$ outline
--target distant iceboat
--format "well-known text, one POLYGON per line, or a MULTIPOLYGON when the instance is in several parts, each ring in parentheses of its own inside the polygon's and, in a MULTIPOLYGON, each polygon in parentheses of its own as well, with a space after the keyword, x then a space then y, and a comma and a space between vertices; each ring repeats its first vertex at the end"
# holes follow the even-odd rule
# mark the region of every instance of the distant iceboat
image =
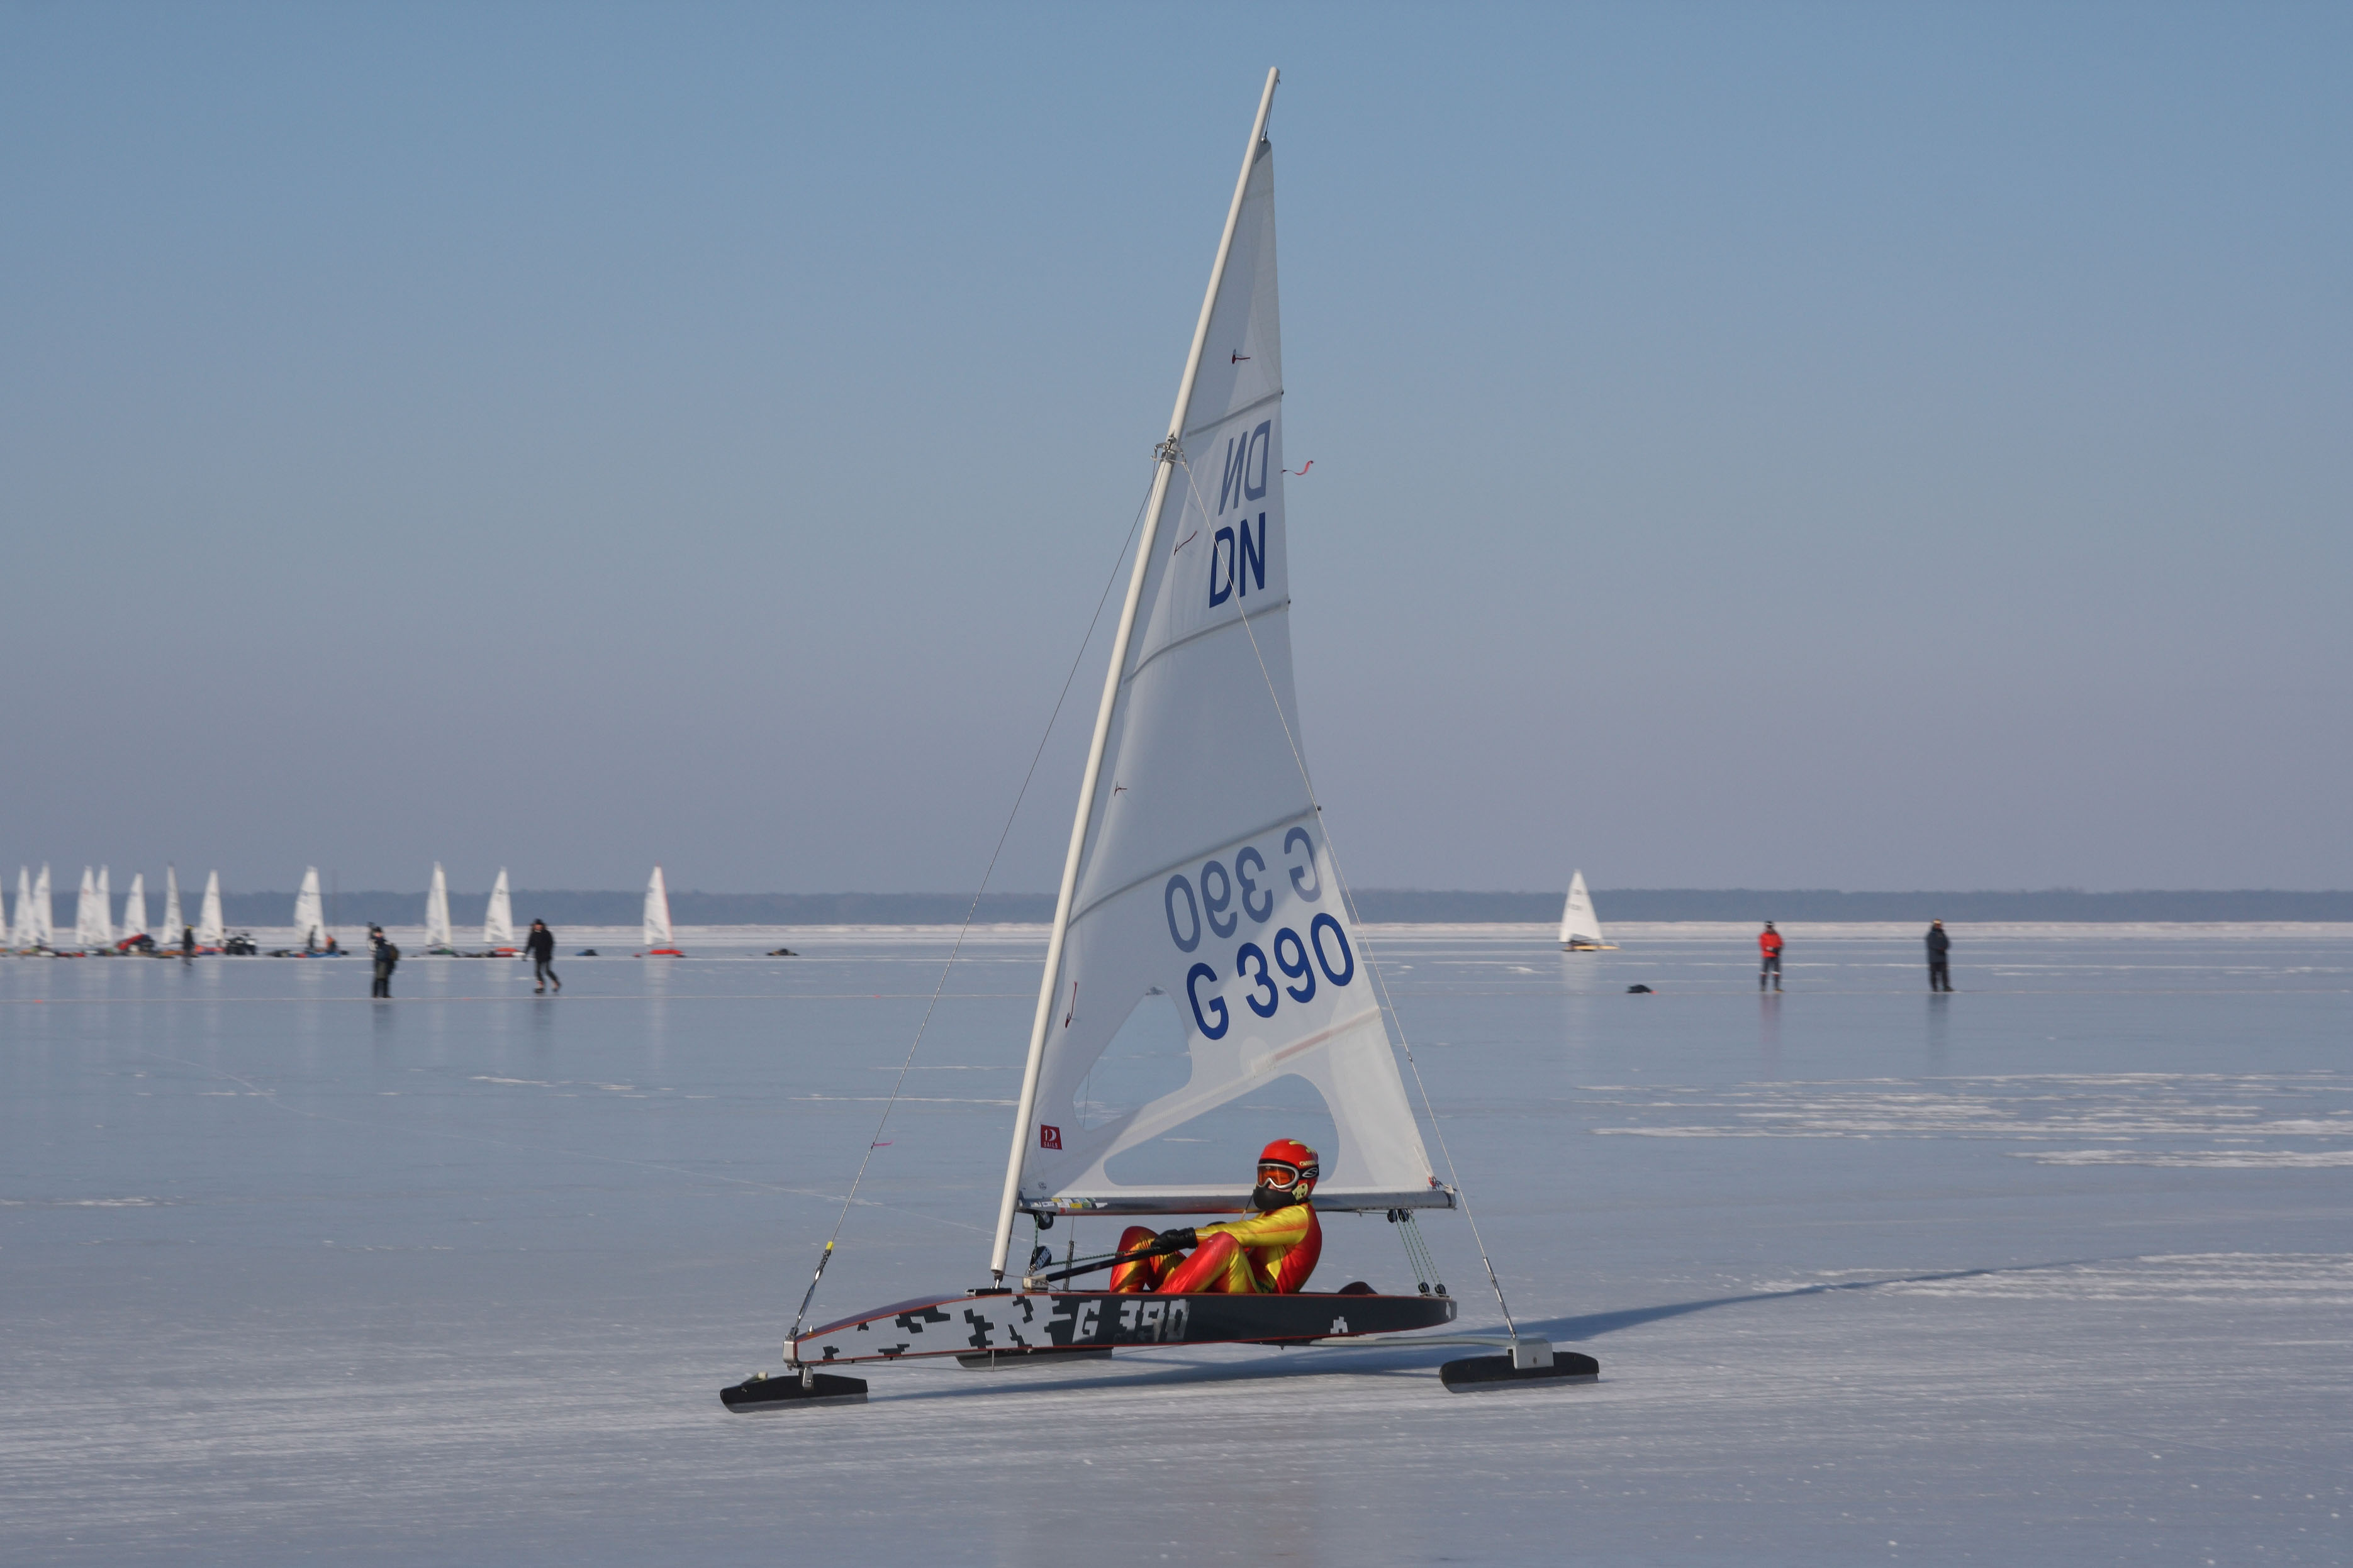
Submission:
POLYGON ((512 920, 511 894, 507 869, 502 867, 498 873, 488 904, 482 939, 484 943, 501 955, 511 955, 517 941, 512 920))
MULTIPOLYGON (((28 868, 20 866, 13 925, 9 931, 8 945, 16 952, 34 952, 47 944, 41 931, 46 921, 37 924, 34 919, 34 893, 28 868)), ((41 885, 41 900, 45 906, 47 900, 47 874, 45 867, 41 885)))
POLYGON ((111 945, 112 938, 108 911, 108 897, 102 870, 94 879, 91 868, 86 866, 78 895, 74 942, 80 947, 103 949, 111 945))
POLYGON ((116 941, 118 944, 132 941, 148 934, 143 873, 135 873, 125 897, 121 919, 117 930, 116 941))
POLYGON ((442 865, 437 861, 433 867, 426 910, 424 946, 427 953, 448 955, 455 954, 454 939, 450 922, 447 878, 442 865))
POLYGON ((195 931, 195 940, 201 949, 218 950, 227 940, 218 873, 216 869, 208 873, 195 931))
POLYGON ((19 890, 16 945, 21 949, 38 951, 54 950, 56 940, 53 914, 51 870, 46 863, 33 884, 29 901, 26 897, 23 875, 20 868, 19 890))
POLYGON ((645 896, 642 936, 647 951, 645 956, 684 956, 676 946, 662 868, 658 864, 652 871, 645 896))
POLYGON ((1616 945, 1606 942, 1594 907, 1580 870, 1574 871, 1567 897, 1558 939, 1562 949, 1569 952, 1614 950, 1616 945))
POLYGON ((185 928, 185 923, 174 864, 167 863, 165 903, 163 920, 163 930, 168 942, 174 945, 181 940, 185 928))
POLYGON ((296 900, 292 923, 307 952, 324 951, 332 941, 324 912, 319 873, 314 866, 307 868, 296 900))

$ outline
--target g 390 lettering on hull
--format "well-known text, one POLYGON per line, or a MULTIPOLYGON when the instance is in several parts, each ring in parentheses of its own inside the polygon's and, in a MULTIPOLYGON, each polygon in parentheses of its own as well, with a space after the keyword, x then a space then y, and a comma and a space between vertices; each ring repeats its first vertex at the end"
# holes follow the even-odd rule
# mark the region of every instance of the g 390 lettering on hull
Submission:
POLYGON ((982 1295, 902 1304, 817 1328, 795 1342, 795 1361, 811 1365, 972 1354, 984 1352, 1029 1352, 1182 1344, 1270 1342, 1404 1331, 1436 1327, 1454 1321, 1456 1305, 1450 1298, 1366 1294, 1178 1295, 1082 1293, 982 1295))

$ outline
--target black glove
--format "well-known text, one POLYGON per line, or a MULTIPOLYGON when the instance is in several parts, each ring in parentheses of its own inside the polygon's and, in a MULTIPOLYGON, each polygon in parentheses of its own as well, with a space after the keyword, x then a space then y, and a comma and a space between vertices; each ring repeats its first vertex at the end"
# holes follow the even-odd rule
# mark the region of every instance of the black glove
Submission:
POLYGON ((1171 1254, 1196 1246, 1198 1239, 1197 1231, 1190 1226, 1160 1231, 1155 1237, 1152 1250, 1156 1254, 1171 1254))

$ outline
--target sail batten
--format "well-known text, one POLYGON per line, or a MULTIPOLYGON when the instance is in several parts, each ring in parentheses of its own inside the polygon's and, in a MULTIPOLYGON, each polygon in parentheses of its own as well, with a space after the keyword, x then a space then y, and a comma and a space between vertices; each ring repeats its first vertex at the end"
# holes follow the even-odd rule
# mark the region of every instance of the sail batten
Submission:
POLYGON ((1301 752, 1290 646, 1272 145, 1262 135, 1275 79, 1270 75, 1186 369, 1112 657, 1050 940, 993 1266, 1002 1272, 1013 1213, 1228 1213, 1248 1202, 1240 1180, 1257 1149, 1229 1124, 1256 1090, 1297 1079, 1319 1100, 1338 1142, 1323 1152, 1319 1208, 1448 1205, 1421 1142, 1352 917, 1345 907, 1301 752), (1150 1035, 1173 1010, 1183 1042, 1185 1082, 1106 1116, 1086 1087, 1115 1040, 1135 1022, 1150 1035), (1151 1180, 1122 1180, 1112 1163, 1149 1145, 1151 1180))

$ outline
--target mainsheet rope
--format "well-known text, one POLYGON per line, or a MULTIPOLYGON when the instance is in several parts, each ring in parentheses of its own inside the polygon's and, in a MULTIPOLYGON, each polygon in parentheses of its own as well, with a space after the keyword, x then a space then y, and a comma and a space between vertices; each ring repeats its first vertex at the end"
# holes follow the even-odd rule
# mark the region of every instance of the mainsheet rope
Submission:
MULTIPOLYGON (((992 877, 1097 626, 1150 500, 1152 485, 1148 482, 1088 626, 981 879, 902 1063, 828 1240, 823 1248, 784 1346, 785 1360, 791 1364, 799 1332, 875 1151, 883 1145, 881 1140, 976 912, 978 903, 992 877)), ((1157 479, 1158 462, 1155 460, 1154 481, 1157 479)))
MULTIPOLYGON (((1366 959, 1384 1005, 1396 1024, 1399 1046, 1409 1065, 1448 1168, 1449 1180, 1459 1198, 1509 1334, 1516 1342, 1516 1327, 1478 1226, 1466 1189, 1461 1184, 1440 1123, 1413 1054, 1403 1021, 1390 996, 1386 977, 1369 942, 1359 931, 1366 959)), ((1240 616, 1312 806, 1324 831, 1327 851, 1345 906, 1363 924, 1341 865, 1337 847, 1296 740, 1256 639, 1249 614, 1240 616)), ((1178 462, 1185 471, 1187 489, 1204 517, 1209 514, 1188 464, 1180 455, 1178 462)))

